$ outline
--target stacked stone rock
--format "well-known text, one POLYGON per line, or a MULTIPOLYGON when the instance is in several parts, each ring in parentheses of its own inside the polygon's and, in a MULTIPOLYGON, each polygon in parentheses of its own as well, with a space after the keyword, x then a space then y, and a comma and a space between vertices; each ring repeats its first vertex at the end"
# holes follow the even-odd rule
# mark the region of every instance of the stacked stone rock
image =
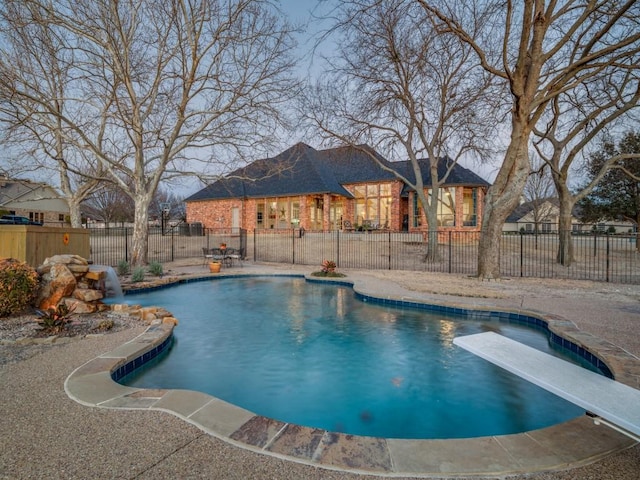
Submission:
POLYGON ((100 310, 110 309, 100 301, 105 297, 104 282, 106 271, 97 270, 91 271, 87 260, 77 255, 56 255, 47 259, 36 269, 42 278, 41 285, 36 302, 37 308, 44 309, 55 308, 62 303, 73 309, 74 313, 93 313, 100 310))
POLYGON ((151 324, 157 321, 168 324, 177 325, 178 321, 172 314, 163 308, 120 304, 108 305, 101 302, 106 293, 105 281, 107 273, 105 269, 90 269, 88 261, 79 255, 58 255, 45 259, 44 263, 36 269, 42 278, 36 305, 43 310, 54 308, 63 303, 68 307, 73 309, 73 313, 94 313, 98 311, 110 310, 138 317, 145 323, 151 324))

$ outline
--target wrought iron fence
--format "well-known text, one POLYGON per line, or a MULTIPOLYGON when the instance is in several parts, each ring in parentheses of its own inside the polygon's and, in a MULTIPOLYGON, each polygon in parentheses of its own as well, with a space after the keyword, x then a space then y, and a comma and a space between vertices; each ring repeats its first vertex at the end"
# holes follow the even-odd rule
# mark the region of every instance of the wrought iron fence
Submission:
MULTIPOLYGON (((378 231, 360 232, 312 232, 301 230, 257 230, 249 235, 242 229, 204 229, 200 224, 192 225, 182 224, 163 233, 160 228, 153 228, 149 234, 148 260, 163 263, 177 260, 202 256, 202 248, 213 248, 224 242, 231 248, 242 249, 244 256, 256 261, 320 266, 323 260, 334 260, 340 268, 407 270, 477 275, 478 232, 440 232, 436 259, 425 259, 427 239, 420 233, 378 231)), ((640 284, 640 256, 636 234, 609 234, 595 231, 587 234, 572 235, 574 259, 570 266, 561 266, 556 260, 559 238, 558 233, 522 234, 504 234, 501 238, 501 274, 505 277, 529 277, 579 279, 619 283, 640 284)), ((91 229, 90 239, 93 263, 115 266, 122 260, 130 261, 132 228, 110 228, 106 229, 91 229)))
MULTIPOLYGON (((259 261, 311 265, 319 265, 326 259, 335 261, 339 268, 385 269, 425 271, 477 275, 477 266, 479 234, 475 232, 439 232, 437 255, 432 259, 426 258, 427 245, 426 237, 418 233, 394 232, 301 232, 297 230, 284 231, 256 231, 253 235, 253 258, 259 261)), ((593 232, 588 234, 572 235, 574 258, 570 266, 563 266, 556 261, 559 243, 558 233, 538 234, 504 234, 501 238, 501 273, 503 277, 529 277, 579 279, 620 283, 640 284, 640 255, 636 243, 636 234, 609 234, 601 232, 593 232)))
MULTIPOLYGON (((203 253, 202 248, 213 248, 225 243, 228 247, 247 252, 247 232, 243 229, 211 229, 203 228, 201 224, 181 224, 171 228, 152 227, 149 231, 148 238, 148 261, 163 263, 170 262, 183 258, 201 257, 203 253)), ((91 259, 95 264, 116 266, 122 261, 130 262, 133 227, 112 227, 110 228, 90 228, 91 259)))

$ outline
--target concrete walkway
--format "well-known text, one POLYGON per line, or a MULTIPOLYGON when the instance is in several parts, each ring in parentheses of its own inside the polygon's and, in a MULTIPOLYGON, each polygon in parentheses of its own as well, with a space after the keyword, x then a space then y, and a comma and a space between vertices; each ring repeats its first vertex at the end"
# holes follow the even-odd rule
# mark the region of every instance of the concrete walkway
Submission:
MULTIPOLYGON (((42 354, 18 363, 6 365, 0 372, 0 478, 253 478, 366 478, 361 475, 288 461, 276 456, 267 456, 215 438, 181 419, 163 412, 151 411, 119 411, 85 407, 69 399, 63 389, 64 381, 73 370, 101 354, 113 350, 143 331, 136 329, 52 347, 42 354)), ((575 336, 597 333, 592 326, 606 323, 606 341, 600 346, 609 348, 616 358, 639 356, 635 346, 640 318, 637 312, 637 300, 621 298, 608 305, 608 318, 596 318, 601 312, 603 299, 612 297, 610 292, 594 292, 567 298, 548 299, 540 310, 559 317, 564 313, 583 330, 575 332, 575 336), (623 344, 625 350, 614 347, 623 344)), ((572 469, 517 476, 513 478, 562 479, 588 478, 601 479, 637 479, 640 471, 640 447, 636 446, 618 453, 586 459, 586 467, 567 464, 562 467, 572 469)), ((443 296, 406 291, 393 283, 396 272, 388 272, 384 281, 366 272, 348 272, 371 289, 376 285, 384 291, 429 301, 495 305, 505 308, 523 309, 523 298, 480 299, 443 296)), ((240 271, 247 273, 286 272, 311 272, 310 268, 303 269, 246 264, 240 271)), ((199 260, 167 266, 174 273, 205 273, 199 260)), ((627 383, 637 382, 638 372, 625 372, 627 383)), ((504 478, 504 472, 486 473, 485 478, 504 478)), ((538 451, 531 451, 530 460, 534 471, 538 451)), ((462 457, 470 453, 460 444, 457 449, 462 457)), ((431 478, 451 477, 444 468, 441 476, 430 474, 431 478)), ((422 273, 417 278, 434 280, 434 276, 422 273)), ((407 278, 407 272, 397 272, 398 278, 407 278)), ((536 299, 536 291, 529 289, 532 299, 536 299)), ((592 284, 585 284, 584 289, 594 288, 592 284)), ((447 276, 437 276, 440 281, 447 276)))

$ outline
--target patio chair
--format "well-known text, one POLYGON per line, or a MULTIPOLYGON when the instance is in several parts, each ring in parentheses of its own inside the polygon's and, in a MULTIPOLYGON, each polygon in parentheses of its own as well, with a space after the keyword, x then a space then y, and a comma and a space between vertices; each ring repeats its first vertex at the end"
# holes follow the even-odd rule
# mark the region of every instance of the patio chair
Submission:
POLYGON ((231 266, 233 266, 233 262, 236 261, 240 264, 241 268, 243 266, 242 261, 244 254, 244 248, 239 249, 235 249, 231 248, 233 249, 228 249, 226 256, 231 262, 231 266))
POLYGON ((211 262, 214 258, 214 256, 212 250, 208 248, 204 247, 202 247, 203 257, 203 267, 209 262, 211 262))

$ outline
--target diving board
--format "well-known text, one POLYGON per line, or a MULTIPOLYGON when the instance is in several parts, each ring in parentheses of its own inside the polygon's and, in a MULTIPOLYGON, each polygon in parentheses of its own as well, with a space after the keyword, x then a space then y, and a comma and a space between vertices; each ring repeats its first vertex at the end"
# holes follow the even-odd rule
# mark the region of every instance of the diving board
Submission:
POLYGON ((468 351, 517 375, 577 405, 611 423, 613 427, 618 426, 624 434, 632 433, 631 437, 639 441, 640 434, 640 391, 596 373, 492 332, 471 335, 454 338, 453 343, 468 351))

